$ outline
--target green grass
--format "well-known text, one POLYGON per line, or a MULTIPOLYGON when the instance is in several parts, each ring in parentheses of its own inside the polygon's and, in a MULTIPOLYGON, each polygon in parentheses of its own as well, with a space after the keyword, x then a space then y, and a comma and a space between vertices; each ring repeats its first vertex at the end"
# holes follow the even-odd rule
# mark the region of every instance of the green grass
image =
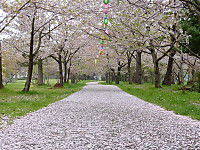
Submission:
MULTIPOLYGON (((148 102, 158 105, 167 110, 173 111, 177 114, 179 114, 189 116, 194 119, 200 120, 200 93, 187 91, 184 95, 181 90, 178 90, 178 87, 181 88, 177 85, 172 85, 171 87, 167 86, 162 86, 162 88, 155 88, 153 84, 147 83, 145 83, 141 85, 135 85, 137 84, 130 85, 127 83, 120 82, 119 86, 118 84, 117 86, 128 93, 135 96, 140 98, 148 102)), ((101 84, 106 84, 105 82, 101 84)))
MULTIPOLYGON (((2 115, 10 117, 12 119, 20 116, 24 116, 26 114, 30 112, 32 112, 47 106, 50 104, 54 102, 62 99, 77 91, 81 90, 87 81, 83 81, 79 82, 76 84, 64 84, 64 88, 52 88, 46 84, 42 85, 31 85, 30 91, 26 93, 22 91, 23 87, 24 87, 25 81, 23 80, 19 80, 15 83, 9 83, 5 88, 1 89, 0 90, 0 116, 2 115)), ((57 81, 58 80, 50 80, 50 84, 53 86, 57 81)))

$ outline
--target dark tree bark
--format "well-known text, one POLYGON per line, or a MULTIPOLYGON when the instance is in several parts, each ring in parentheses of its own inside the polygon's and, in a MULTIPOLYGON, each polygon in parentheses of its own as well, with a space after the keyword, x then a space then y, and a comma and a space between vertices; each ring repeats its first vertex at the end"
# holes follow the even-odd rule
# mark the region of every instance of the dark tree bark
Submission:
POLYGON ((29 56, 28 54, 29 59, 28 70, 28 74, 26 80, 25 86, 23 90, 24 92, 28 92, 30 88, 32 76, 33 68, 33 61, 35 56, 38 52, 40 48, 41 44, 41 43, 42 37, 45 37, 43 36, 45 35, 42 36, 42 31, 45 29, 43 27, 40 32, 39 30, 36 32, 39 32, 39 36, 37 46, 35 49, 35 53, 34 50, 34 38, 35 32, 36 34, 34 27, 35 29, 35 22, 36 10, 35 12, 32 20, 31 27, 31 32, 30 47, 29 56))
POLYGON ((61 53, 59 53, 58 56, 58 58, 54 57, 56 56, 50 55, 50 57, 52 57, 55 61, 56 59, 57 64, 58 62, 59 68, 59 75, 60 85, 63 86, 63 73, 62 66, 61 53))
POLYGON ((25 86, 23 90, 24 92, 28 92, 30 88, 32 76, 33 66, 33 56, 30 51, 29 61, 28 72, 28 73, 26 81, 25 86))
POLYGON ((64 54, 64 59, 63 63, 64 67, 64 83, 70 84, 69 83, 70 72, 71 62, 72 60, 75 55, 80 49, 82 46, 83 48, 83 45, 79 47, 73 52, 65 51, 64 54), (67 70, 67 65, 69 61, 70 63, 69 67, 67 70))
POLYGON ((51 57, 55 59, 57 61, 59 68, 59 77, 60 83, 63 87, 63 75, 62 64, 61 55, 61 51, 58 55, 58 58, 55 57, 51 55, 51 57))
POLYGON ((107 61, 108 65, 107 65, 109 69, 107 72, 109 73, 107 73, 108 75, 108 83, 111 84, 112 83, 111 79, 112 80, 111 76, 111 72, 110 59, 108 56, 108 52, 106 55, 107 55, 107 61))
POLYGON ((151 46, 150 50, 152 55, 154 67, 155 79, 155 88, 160 88, 161 87, 160 84, 160 75, 159 66, 159 62, 156 54, 152 44, 152 41, 150 41, 150 46, 151 46))
POLYGON ((125 67, 126 64, 121 63, 123 64, 120 63, 122 62, 118 61, 118 68, 117 73, 115 77, 115 84, 119 84, 121 73, 120 73, 122 68, 125 67))
POLYGON ((70 64, 68 70, 68 75, 66 76, 68 76, 67 80, 67 84, 69 84, 70 75, 71 69, 70 71, 71 65, 71 61, 70 59, 70 64))
POLYGON ((43 62, 42 61, 44 60, 40 59, 38 61, 38 84, 43 84, 43 62))
POLYGON ((181 83, 181 79, 179 71, 177 75, 176 74, 177 78, 177 85, 180 85, 181 83))
POLYGON ((70 76, 70 65, 67 72, 67 84, 69 84, 70 76))
POLYGON ((159 61, 165 57, 165 55, 166 57, 168 53, 172 50, 173 46, 172 44, 171 46, 168 50, 168 51, 163 54, 163 55, 158 58, 156 52, 155 53, 155 48, 153 44, 153 42, 154 41, 150 40, 150 50, 152 57, 154 66, 155 80, 155 88, 161 88, 160 83, 160 74, 159 65, 159 61))
POLYGON ((29 58, 28 73, 24 89, 23 90, 24 92, 28 92, 30 88, 32 75, 33 67, 33 60, 34 56, 33 52, 34 44, 34 31, 35 17, 33 17, 32 24, 31 38, 30 43, 30 47, 29 58))
POLYGON ((127 73, 124 73, 123 80, 123 82, 126 82, 126 77, 127 79, 126 74, 127 73))
POLYGON ((64 83, 67 83, 67 64, 69 61, 71 53, 70 52, 69 57, 68 54, 69 51, 64 51, 64 58, 63 62, 64 70, 64 83), (68 59, 67 58, 67 57, 68 55, 68 59))
POLYGON ((174 81, 175 77, 175 74, 173 70, 172 69, 172 73, 171 84, 175 84, 175 79, 174 81))
POLYGON ((131 69, 131 60, 132 59, 128 58, 128 64, 127 69, 128 67, 128 72, 129 84, 132 84, 131 69))
POLYGON ((106 81, 106 83, 109 83, 109 77, 107 76, 109 76, 107 71, 105 75, 106 81))
POLYGON ((60 83, 63 87, 63 75, 62 64, 61 55, 59 55, 59 63, 58 61, 59 67, 59 75, 60 79, 60 83))
POLYGON ((67 83, 67 63, 65 58, 64 60, 64 64, 63 62, 64 68, 64 83, 67 83))
POLYGON ((110 70, 109 73, 109 84, 112 84, 112 76, 111 78, 112 74, 110 70))
POLYGON ((135 78, 134 82, 138 84, 142 84, 142 67, 141 58, 142 52, 141 51, 137 51, 136 62, 136 67, 135 78))
POLYGON ((60 83, 63 87, 63 80, 62 67, 62 63, 59 63, 59 75, 60 79, 60 83))
POLYGON ((190 81, 193 85, 196 78, 196 75, 194 67, 197 61, 197 59, 195 59, 194 63, 192 65, 192 72, 191 70, 192 77, 190 81))
POLYGON ((0 89, 4 88, 3 84, 2 71, 2 61, 1 48, 1 40, 0 42, 0 89))
POLYGON ((112 80, 110 81, 114 82, 115 80, 115 75, 112 71, 112 77, 111 75, 112 79, 111 77, 112 80))
POLYGON ((58 63, 59 69, 59 75, 60 85, 63 86, 63 75, 62 62, 62 56, 61 55, 64 47, 62 46, 59 47, 59 53, 58 51, 57 56, 51 55, 49 56, 51 57, 58 63))
POLYGON ((192 82, 194 83, 196 77, 195 76, 195 69, 192 69, 192 82))
POLYGON ((173 64, 173 56, 175 55, 175 51, 173 49, 170 53, 170 56, 168 62, 167 71, 165 75, 164 79, 162 83, 162 85, 169 85, 169 87, 172 83, 171 84, 172 78, 173 64))
POLYGON ((155 77, 155 86, 156 88, 160 88, 161 87, 160 84, 160 74, 158 61, 156 61, 155 65, 154 63, 155 77))
POLYGON ((185 89, 184 80, 183 67, 183 51, 181 54, 180 67, 180 72, 181 86, 182 92, 185 93, 185 89))
POLYGON ((118 70, 117 74, 115 78, 115 84, 119 84, 120 72, 119 68, 118 66, 118 70))
POLYGON ((74 84, 75 82, 76 77, 75 74, 72 74, 71 77, 71 83, 74 84))
POLYGON ((111 80, 112 82, 115 81, 115 77, 116 77, 115 73, 115 69, 111 68, 109 69, 112 71, 111 74, 111 80))
POLYGON ((131 64, 134 54, 135 51, 127 51, 126 56, 127 54, 127 62, 128 76, 129 84, 132 84, 133 82, 132 77, 131 64))

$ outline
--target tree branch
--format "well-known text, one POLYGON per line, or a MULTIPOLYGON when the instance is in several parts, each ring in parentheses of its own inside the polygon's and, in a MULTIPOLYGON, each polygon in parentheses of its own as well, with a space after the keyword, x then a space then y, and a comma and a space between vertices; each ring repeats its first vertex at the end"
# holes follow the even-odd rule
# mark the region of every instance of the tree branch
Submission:
POLYGON ((194 5, 196 8, 200 9, 200 6, 193 2, 189 0, 180 0, 180 1, 188 3, 194 5))
POLYGON ((161 56, 157 59, 158 62, 166 56, 167 56, 167 53, 168 53, 172 50, 173 46, 171 46, 168 51, 166 52, 161 56))
POLYGON ((33 52, 34 57, 38 52, 40 48, 41 44, 42 34, 42 32, 44 28, 43 28, 41 32, 40 30, 39 37, 38 44, 36 49, 34 53, 33 52))
POLYGON ((31 0, 28 0, 25 4, 20 7, 14 16, 12 16, 10 20, 7 22, 9 23, 7 23, 0 29, 0 33, 13 21, 11 20, 15 20, 14 19, 19 13, 27 4, 31 2, 31 0))
POLYGON ((55 61, 59 63, 61 61, 57 60, 59 59, 57 58, 53 55, 51 55, 48 57, 52 57, 55 61))
POLYGON ((200 56, 195 53, 187 46, 182 43, 183 42, 178 41, 180 45, 184 47, 184 48, 188 50, 189 53, 193 56, 198 57, 196 58, 200 59, 200 56))

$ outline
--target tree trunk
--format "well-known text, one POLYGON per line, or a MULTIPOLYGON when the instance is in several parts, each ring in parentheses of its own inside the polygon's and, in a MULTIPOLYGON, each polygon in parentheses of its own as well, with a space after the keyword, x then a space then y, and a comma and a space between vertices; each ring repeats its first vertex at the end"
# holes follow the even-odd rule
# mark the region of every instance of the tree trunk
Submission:
POLYGON ((43 84, 43 64, 42 59, 39 59, 38 62, 38 84, 43 84))
POLYGON ((129 84, 132 84, 132 80, 131 71, 131 58, 128 58, 128 74, 129 84))
POLYGON ((118 66, 118 70, 117 74, 115 78, 115 84, 119 84, 120 72, 119 68, 118 66))
POLYGON ((107 71, 105 75, 106 81, 106 83, 110 83, 109 82, 108 72, 107 71))
POLYGON ((75 78, 76 80, 75 74, 72 74, 71 77, 71 83, 74 84, 75 82, 75 78))
POLYGON ((122 65, 120 61, 118 61, 118 64, 117 75, 115 75, 115 84, 119 84, 119 82, 121 79, 121 73, 120 73, 122 68, 127 64, 123 64, 122 62, 122 65))
POLYGON ((180 67, 180 72, 181 86, 182 92, 185 93, 185 88, 184 81, 183 68, 183 51, 181 54, 180 67))
POLYGON ((68 71, 67 75, 68 73, 67 77, 68 76, 67 80, 67 84, 69 84, 70 74, 71 63, 71 59, 70 61, 70 64, 68 70, 68 71))
MULTIPOLYGON (((159 64, 157 60, 155 61, 154 62, 154 66, 155 80, 155 88, 160 88, 161 87, 160 84, 160 77, 159 64)), ((155 58, 154 57, 154 59, 155 59, 155 58)))
POLYGON ((30 88, 32 76, 33 68, 33 55, 30 54, 29 59, 28 73, 26 80, 25 86, 23 90, 24 92, 28 92, 30 88))
POLYGON ((192 82, 194 83, 196 77, 195 76, 195 69, 192 69, 192 82))
POLYGON ((115 73, 113 72, 111 73, 112 77, 111 75, 111 81, 114 82, 115 80, 115 73))
POLYGON ((108 81, 110 85, 110 71, 108 74, 108 81))
POLYGON ((116 76, 115 74, 115 70, 111 68, 111 72, 112 70, 111 75, 111 80, 112 82, 115 81, 115 76, 116 76))
POLYGON ((164 79, 162 83, 162 85, 169 85, 169 87, 172 83, 171 84, 172 79, 172 75, 173 65, 173 56, 175 55, 175 51, 173 50, 170 54, 170 56, 168 62, 167 71, 165 75, 164 79))
POLYGON ((155 80, 155 88, 161 88, 160 83, 160 78, 159 63, 157 57, 157 56, 154 49, 152 45, 152 41, 150 41, 151 48, 151 52, 154 65, 155 80))
POLYGON ((178 72, 177 79, 177 85, 180 85, 181 83, 181 79, 180 72, 178 72))
POLYGON ((142 69, 141 58, 142 52, 141 51, 137 51, 136 62, 136 67, 135 78, 134 82, 138 84, 142 84, 142 69))
POLYGON ((161 88, 160 83, 160 78, 159 65, 157 61, 154 65, 155 73, 155 87, 157 88, 161 88))
POLYGON ((112 83, 111 78, 111 72, 109 70, 109 84, 111 84, 112 83))
POLYGON ((68 82, 67 81, 67 63, 65 59, 63 64, 64 66, 64 83, 68 82))
POLYGON ((61 55, 59 55, 59 75, 60 79, 60 83, 63 87, 63 75, 62 66, 61 55))
POLYGON ((3 83, 2 70, 2 61, 1 48, 1 40, 0 42, 0 89, 4 88, 3 83))
POLYGON ((154 82, 154 77, 155 79, 154 74, 151 70, 150 73, 150 78, 152 85, 154 82))
POLYGON ((126 74, 125 72, 123 78, 124 76, 123 81, 124 82, 126 82, 126 74))
POLYGON ((175 75, 174 71, 172 71, 171 84, 175 84, 174 77, 175 79, 175 77, 174 73, 175 75))
POLYGON ((69 84, 70 74, 70 67, 68 68, 67 77, 67 84, 69 84))
POLYGON ((33 17, 32 24, 31 38, 30 43, 30 47, 29 58, 28 73, 24 89, 23 90, 24 92, 28 92, 30 88, 32 75, 33 67, 33 59, 34 57, 33 53, 34 39, 34 29, 35 17, 33 17))

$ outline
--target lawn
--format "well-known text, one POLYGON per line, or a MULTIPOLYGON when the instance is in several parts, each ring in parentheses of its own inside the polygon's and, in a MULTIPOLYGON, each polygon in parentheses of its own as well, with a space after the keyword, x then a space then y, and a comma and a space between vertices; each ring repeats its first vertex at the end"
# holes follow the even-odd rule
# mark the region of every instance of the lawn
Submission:
MULTIPOLYGON (((173 111, 177 114, 185 115, 195 119, 200 120, 200 93, 187 91, 184 95, 181 90, 178 90, 179 85, 166 86, 162 86, 162 88, 155 88, 153 84, 147 83, 145 83, 141 85, 135 85, 137 84, 129 85, 128 83, 120 82, 119 86, 118 84, 117 86, 128 93, 135 96, 140 98, 148 102, 158 105, 167 110, 173 111)), ((106 84, 105 82, 101 84, 106 84)))
MULTIPOLYGON (((14 118, 18 117, 45 107, 54 102, 62 99, 77 91, 81 90, 87 81, 83 81, 79 82, 76 84, 64 84, 64 88, 51 88, 51 86, 44 84, 46 85, 31 85, 30 91, 26 93, 25 94, 22 90, 24 86, 25 82, 24 80, 18 80, 17 82, 13 83, 8 83, 8 85, 4 87, 6 88, 0 90, 0 117, 2 116, 6 116, 10 118, 11 120, 14 118)), ((50 80, 50 84, 53 86, 57 81, 58 80, 50 80)))

